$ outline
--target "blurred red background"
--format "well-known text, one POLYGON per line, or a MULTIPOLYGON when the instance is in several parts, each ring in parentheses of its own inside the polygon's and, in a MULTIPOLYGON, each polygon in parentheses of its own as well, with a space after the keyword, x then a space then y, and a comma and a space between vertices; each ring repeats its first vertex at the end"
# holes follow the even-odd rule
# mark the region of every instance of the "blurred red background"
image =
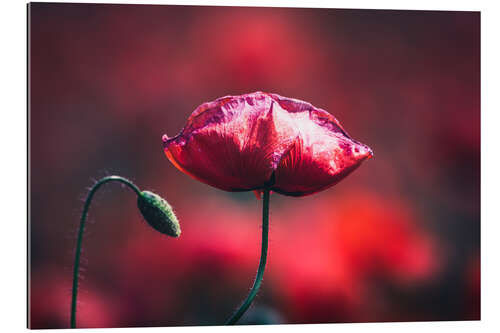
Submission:
POLYGON ((241 323, 294 323, 479 319, 480 313, 480 196, 479 188, 480 126, 480 16, 478 12, 358 10, 65 4, 30 4, 30 90, 31 224, 29 321, 32 328, 69 328, 72 268, 77 226, 86 192, 97 178, 115 173, 132 179, 139 187, 161 193, 173 206, 181 222, 182 236, 174 240, 157 233, 143 222, 131 191, 116 184, 106 185, 98 192, 92 205, 84 242, 78 313, 78 327, 105 327, 222 324, 245 297, 257 270, 260 247, 261 202, 251 193, 227 193, 204 185, 179 172, 164 156, 160 136, 177 134, 198 104, 229 94, 241 94, 259 90, 303 99, 334 114, 353 137, 371 146, 376 156, 332 189, 301 199, 272 194, 269 259, 262 290, 241 323))

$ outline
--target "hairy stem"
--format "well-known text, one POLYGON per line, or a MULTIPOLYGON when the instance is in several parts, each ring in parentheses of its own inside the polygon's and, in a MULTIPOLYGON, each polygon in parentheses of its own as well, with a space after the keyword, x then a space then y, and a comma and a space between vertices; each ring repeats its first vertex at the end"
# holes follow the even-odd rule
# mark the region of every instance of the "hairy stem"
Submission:
POLYGON ((80 222, 76 247, 74 266, 73 275, 72 296, 71 307, 71 328, 76 328, 76 311, 77 303, 78 283, 78 279, 80 262, 81 248, 85 224, 86 219, 91 202, 94 195, 98 188, 102 185, 108 182, 115 181, 120 182, 126 185, 134 191, 138 195, 140 195, 140 189, 129 180, 125 178, 118 176, 108 176, 99 180, 91 189, 86 199, 83 210, 80 222))
POLYGON ((256 277, 253 284, 252 288, 247 297, 243 303, 240 307, 229 319, 226 323, 226 325, 234 325, 243 315, 247 311, 254 299, 261 285, 267 259, 268 242, 269 220, 269 212, 270 190, 265 188, 264 192, 263 203, 262 226, 262 236, 261 255, 258 269, 256 277))

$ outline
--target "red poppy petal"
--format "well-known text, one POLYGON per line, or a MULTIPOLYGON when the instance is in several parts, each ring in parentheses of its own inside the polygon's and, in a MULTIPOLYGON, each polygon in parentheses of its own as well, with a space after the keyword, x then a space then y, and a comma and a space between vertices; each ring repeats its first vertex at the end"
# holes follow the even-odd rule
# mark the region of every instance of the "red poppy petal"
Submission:
POLYGON ((283 154, 293 142, 293 136, 286 132, 287 127, 283 123, 287 119, 282 119, 283 115, 274 111, 272 100, 262 93, 257 93, 234 97, 225 97, 202 105, 191 115, 186 126, 179 135, 171 139, 164 137, 164 147, 166 155, 178 169, 198 180, 223 190, 232 191, 242 191, 262 188, 264 184, 268 182, 283 154))
POLYGON ((326 111, 315 107, 311 104, 307 102, 301 100, 290 98, 284 97, 276 94, 267 94, 270 96, 279 104, 282 109, 290 113, 309 112, 309 119, 305 119, 306 122, 313 121, 319 124, 328 128, 334 132, 340 132, 349 138, 349 136, 340 123, 335 117, 326 111))
POLYGON ((333 116, 329 117, 327 112, 319 109, 311 110, 306 110, 299 112, 291 112, 290 115, 299 134, 291 148, 282 158, 275 173, 275 183, 272 189, 280 193, 293 196, 301 196, 311 194, 325 189, 335 184, 357 168, 364 159, 372 157, 372 152, 370 148, 351 139, 340 126, 333 116))
POLYGON ((257 200, 261 200, 262 196, 262 190, 255 190, 253 191, 255 196, 257 200))

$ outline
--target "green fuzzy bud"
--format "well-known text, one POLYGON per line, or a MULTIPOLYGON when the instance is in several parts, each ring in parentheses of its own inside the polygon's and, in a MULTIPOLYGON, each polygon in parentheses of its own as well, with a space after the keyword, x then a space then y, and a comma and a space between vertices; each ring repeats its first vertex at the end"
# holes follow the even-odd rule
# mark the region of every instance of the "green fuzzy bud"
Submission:
POLYGON ((156 230, 164 234, 174 237, 179 237, 181 233, 180 225, 171 207, 165 199, 154 193, 149 191, 142 191, 138 197, 138 202, 137 200, 138 207, 148 224, 156 230))

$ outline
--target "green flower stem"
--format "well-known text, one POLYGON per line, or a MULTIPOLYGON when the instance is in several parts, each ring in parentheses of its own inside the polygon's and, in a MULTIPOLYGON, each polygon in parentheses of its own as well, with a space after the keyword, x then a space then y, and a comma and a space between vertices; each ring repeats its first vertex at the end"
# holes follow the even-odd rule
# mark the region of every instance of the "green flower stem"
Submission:
POLYGON ((262 226, 262 237, 261 254, 260 261, 257 274, 254 283, 250 292, 246 299, 240 307, 229 319, 226 323, 226 325, 234 325, 243 315, 247 311, 255 297, 261 285, 267 259, 268 242, 269 220, 269 212, 270 190, 265 188, 264 192, 263 203, 262 226))
POLYGON ((91 189, 86 199, 84 206, 83 212, 81 217, 77 241, 74 265, 73 276, 72 294, 71 311, 71 328, 76 328, 76 307, 77 303, 78 281, 79 268, 80 262, 81 248, 84 229, 86 219, 91 202, 94 195, 98 188, 104 184, 109 182, 114 181, 120 182, 126 185, 130 188, 139 196, 141 193, 138 187, 129 180, 125 178, 118 176, 108 176, 99 180, 91 189))

